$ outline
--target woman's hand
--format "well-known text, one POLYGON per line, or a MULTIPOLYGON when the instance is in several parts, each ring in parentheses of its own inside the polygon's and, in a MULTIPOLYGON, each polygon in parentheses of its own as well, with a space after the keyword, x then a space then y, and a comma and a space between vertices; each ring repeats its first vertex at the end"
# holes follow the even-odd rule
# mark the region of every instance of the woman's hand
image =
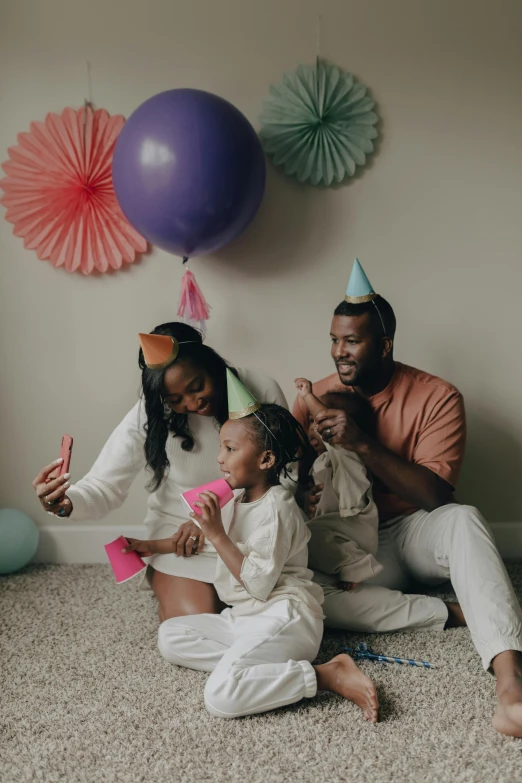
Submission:
POLYGON ((201 509, 201 513, 196 514, 192 512, 191 516, 197 519, 201 527, 208 539, 212 541, 216 538, 225 533, 222 521, 221 510, 219 504, 219 500, 215 494, 207 491, 198 494, 198 500, 193 504, 201 509))
POLYGON ((172 545, 169 551, 179 556, 189 557, 193 555, 198 554, 202 551, 205 541, 205 536, 201 529, 192 521, 188 521, 179 527, 177 532, 170 540, 172 545))
POLYGON ((32 482, 33 487, 42 506, 49 513, 61 517, 68 517, 71 513, 73 507, 71 502, 65 493, 70 485, 70 473, 65 474, 57 478, 52 476, 63 462, 61 458, 43 468, 32 482))

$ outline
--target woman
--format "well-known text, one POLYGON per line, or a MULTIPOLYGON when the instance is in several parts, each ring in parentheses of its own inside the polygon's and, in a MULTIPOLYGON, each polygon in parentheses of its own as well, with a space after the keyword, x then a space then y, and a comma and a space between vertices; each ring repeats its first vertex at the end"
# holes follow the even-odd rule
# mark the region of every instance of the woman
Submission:
MULTIPOLYGON (((201 333, 186 324, 173 322, 156 327, 151 335, 168 335, 179 350, 175 358, 159 370, 147 366, 142 349, 139 354, 139 365, 142 371, 142 396, 109 438, 90 472, 74 486, 69 485, 68 476, 51 479, 57 463, 46 466, 32 483, 45 510, 73 520, 100 519, 122 504, 136 475, 144 466, 151 473, 146 521, 149 539, 172 537, 173 554, 153 555, 149 560, 148 578, 159 603, 160 621, 178 616, 220 611, 220 605, 213 584, 217 553, 197 525, 188 520, 188 510, 179 494, 222 476, 216 457, 219 450, 219 428, 228 417, 226 374, 227 362, 211 348, 203 344, 201 333)), ((275 381, 253 370, 231 368, 259 401, 279 404, 288 407, 282 391, 275 381)))

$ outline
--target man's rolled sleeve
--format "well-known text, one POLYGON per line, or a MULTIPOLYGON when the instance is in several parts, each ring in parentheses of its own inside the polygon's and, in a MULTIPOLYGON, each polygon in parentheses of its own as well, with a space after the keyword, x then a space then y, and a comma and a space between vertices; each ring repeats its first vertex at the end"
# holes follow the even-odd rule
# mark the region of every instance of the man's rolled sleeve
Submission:
POLYGON ((419 434, 414 453, 414 462, 426 467, 439 476, 455 488, 457 483, 464 456, 466 433, 466 426, 464 404, 462 396, 459 392, 455 390, 432 409, 430 416, 426 425, 419 434))

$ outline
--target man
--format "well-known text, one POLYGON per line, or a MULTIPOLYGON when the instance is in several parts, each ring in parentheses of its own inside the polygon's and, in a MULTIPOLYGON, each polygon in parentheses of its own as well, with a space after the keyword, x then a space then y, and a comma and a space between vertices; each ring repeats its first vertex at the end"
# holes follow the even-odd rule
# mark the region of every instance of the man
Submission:
MULTIPOLYGON (((522 738, 522 616, 509 578, 484 518, 476 508, 453 503, 453 495, 465 450, 465 417, 462 397, 454 386, 436 377, 393 360, 395 318, 391 305, 375 293, 356 258, 344 302, 336 308, 331 326, 332 354, 338 372, 313 385, 315 395, 349 387, 369 400, 376 418, 376 438, 372 438, 361 431, 344 411, 326 410, 316 417, 317 430, 323 438, 358 453, 374 478, 374 498, 379 509, 380 528, 378 558, 385 570, 352 592, 344 592, 332 576, 315 574, 325 593, 326 625, 365 633, 437 629, 467 624, 486 671, 491 667, 496 674, 498 705, 493 721, 494 728, 502 733, 522 738), (414 582, 435 585, 451 579, 459 604, 446 604, 438 598, 404 593, 414 582)), ((306 429, 308 413, 297 398, 293 413, 306 429)), ((309 501, 313 509, 321 488, 313 488, 309 501)))

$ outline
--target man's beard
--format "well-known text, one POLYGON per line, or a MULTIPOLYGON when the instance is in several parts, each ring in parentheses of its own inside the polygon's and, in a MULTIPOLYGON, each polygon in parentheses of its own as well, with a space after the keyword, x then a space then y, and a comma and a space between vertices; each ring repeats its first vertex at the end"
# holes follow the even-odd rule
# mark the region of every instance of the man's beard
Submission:
POLYGON ((379 372, 378 366, 374 367, 357 368, 354 374, 350 378, 349 380, 338 373, 341 383, 345 386, 349 387, 370 385, 375 381, 378 376, 379 372))

